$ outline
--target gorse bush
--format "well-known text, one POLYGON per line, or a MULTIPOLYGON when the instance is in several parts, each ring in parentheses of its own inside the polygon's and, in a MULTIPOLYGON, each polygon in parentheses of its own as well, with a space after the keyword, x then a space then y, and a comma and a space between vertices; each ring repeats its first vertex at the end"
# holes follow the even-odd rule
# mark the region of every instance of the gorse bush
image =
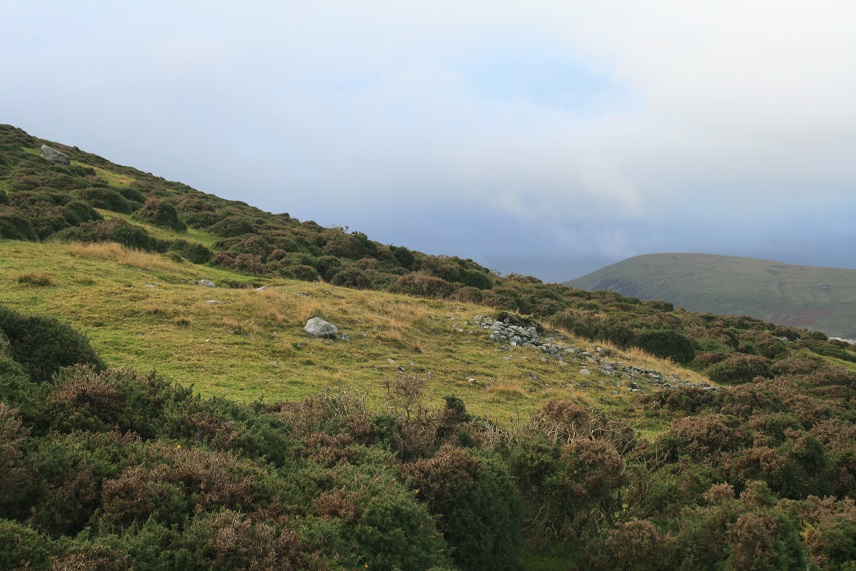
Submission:
POLYGON ((480 456, 466 449, 444 447, 432 458, 417 461, 404 466, 404 475, 409 479, 419 498, 425 501, 430 511, 439 517, 439 527, 452 550, 452 559, 463 569, 518 569, 520 564, 522 512, 521 500, 508 472, 496 457, 480 456))
POLYGON ((11 355, 15 360, 21 363, 36 382, 47 382, 60 368, 78 364, 90 364, 98 368, 103 368, 104 364, 94 351, 85 337, 66 324, 54 318, 22 315, 0 304, 0 328, 8 339, 11 355))

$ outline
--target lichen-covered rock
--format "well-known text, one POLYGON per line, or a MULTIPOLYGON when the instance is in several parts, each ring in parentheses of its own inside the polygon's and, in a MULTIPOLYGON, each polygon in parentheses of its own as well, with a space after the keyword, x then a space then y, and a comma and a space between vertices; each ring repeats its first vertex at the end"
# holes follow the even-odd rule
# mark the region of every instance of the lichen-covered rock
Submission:
POLYGON ((40 156, 49 161, 56 164, 69 165, 70 161, 69 157, 61 152, 46 145, 42 145, 40 156))
POLYGON ((307 322, 304 329, 311 337, 318 338, 335 338, 338 331, 337 327, 318 317, 314 317, 307 322))

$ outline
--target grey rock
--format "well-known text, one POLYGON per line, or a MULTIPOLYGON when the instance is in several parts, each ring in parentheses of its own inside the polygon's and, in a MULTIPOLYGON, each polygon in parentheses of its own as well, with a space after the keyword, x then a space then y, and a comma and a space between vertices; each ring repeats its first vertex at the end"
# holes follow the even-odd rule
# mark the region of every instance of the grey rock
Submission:
POLYGON ((69 157, 63 153, 46 145, 42 145, 40 156, 45 159, 55 164, 69 165, 70 161, 69 157))
POLYGON ((200 286, 212 288, 216 287, 214 283, 212 281, 205 279, 200 279, 202 280, 197 280, 195 283, 200 286))
POLYGON ((337 327, 318 317, 313 317, 305 324, 304 331, 314 338, 335 338, 338 331, 337 327))

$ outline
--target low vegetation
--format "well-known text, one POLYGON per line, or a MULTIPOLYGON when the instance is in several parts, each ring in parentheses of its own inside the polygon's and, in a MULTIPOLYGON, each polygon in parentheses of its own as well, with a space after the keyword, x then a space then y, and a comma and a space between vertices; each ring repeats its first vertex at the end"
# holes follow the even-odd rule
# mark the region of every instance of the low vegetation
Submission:
POLYGON ((749 318, 685 312, 667 303, 575 290, 521 276, 499 276, 470 261, 429 255, 371 241, 363 235, 256 211, 52 142, 73 159, 70 167, 53 166, 37 156, 41 142, 12 127, 0 127, 0 308, 0 569, 238 569, 243 568, 330 569, 854 569, 856 526, 856 349, 818 333, 749 318), (580 350, 558 354, 491 341, 479 320, 480 313, 580 350), (308 318, 318 316, 334 322, 351 340, 309 339, 301 329, 308 318), (603 360, 656 373, 660 384, 633 381, 602 366, 603 360), (216 282, 216 289, 194 283, 204 278, 216 282))

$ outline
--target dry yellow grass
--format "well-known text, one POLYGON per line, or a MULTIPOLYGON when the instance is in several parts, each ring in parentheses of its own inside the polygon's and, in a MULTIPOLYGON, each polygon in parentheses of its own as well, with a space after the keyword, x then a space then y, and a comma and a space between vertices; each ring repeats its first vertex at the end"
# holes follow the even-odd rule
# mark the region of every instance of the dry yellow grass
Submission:
POLYGON ((72 243, 67 246, 68 252, 73 255, 95 258, 144 269, 176 270, 180 268, 178 264, 158 254, 153 254, 125 247, 116 243, 107 242, 99 243, 72 243))

